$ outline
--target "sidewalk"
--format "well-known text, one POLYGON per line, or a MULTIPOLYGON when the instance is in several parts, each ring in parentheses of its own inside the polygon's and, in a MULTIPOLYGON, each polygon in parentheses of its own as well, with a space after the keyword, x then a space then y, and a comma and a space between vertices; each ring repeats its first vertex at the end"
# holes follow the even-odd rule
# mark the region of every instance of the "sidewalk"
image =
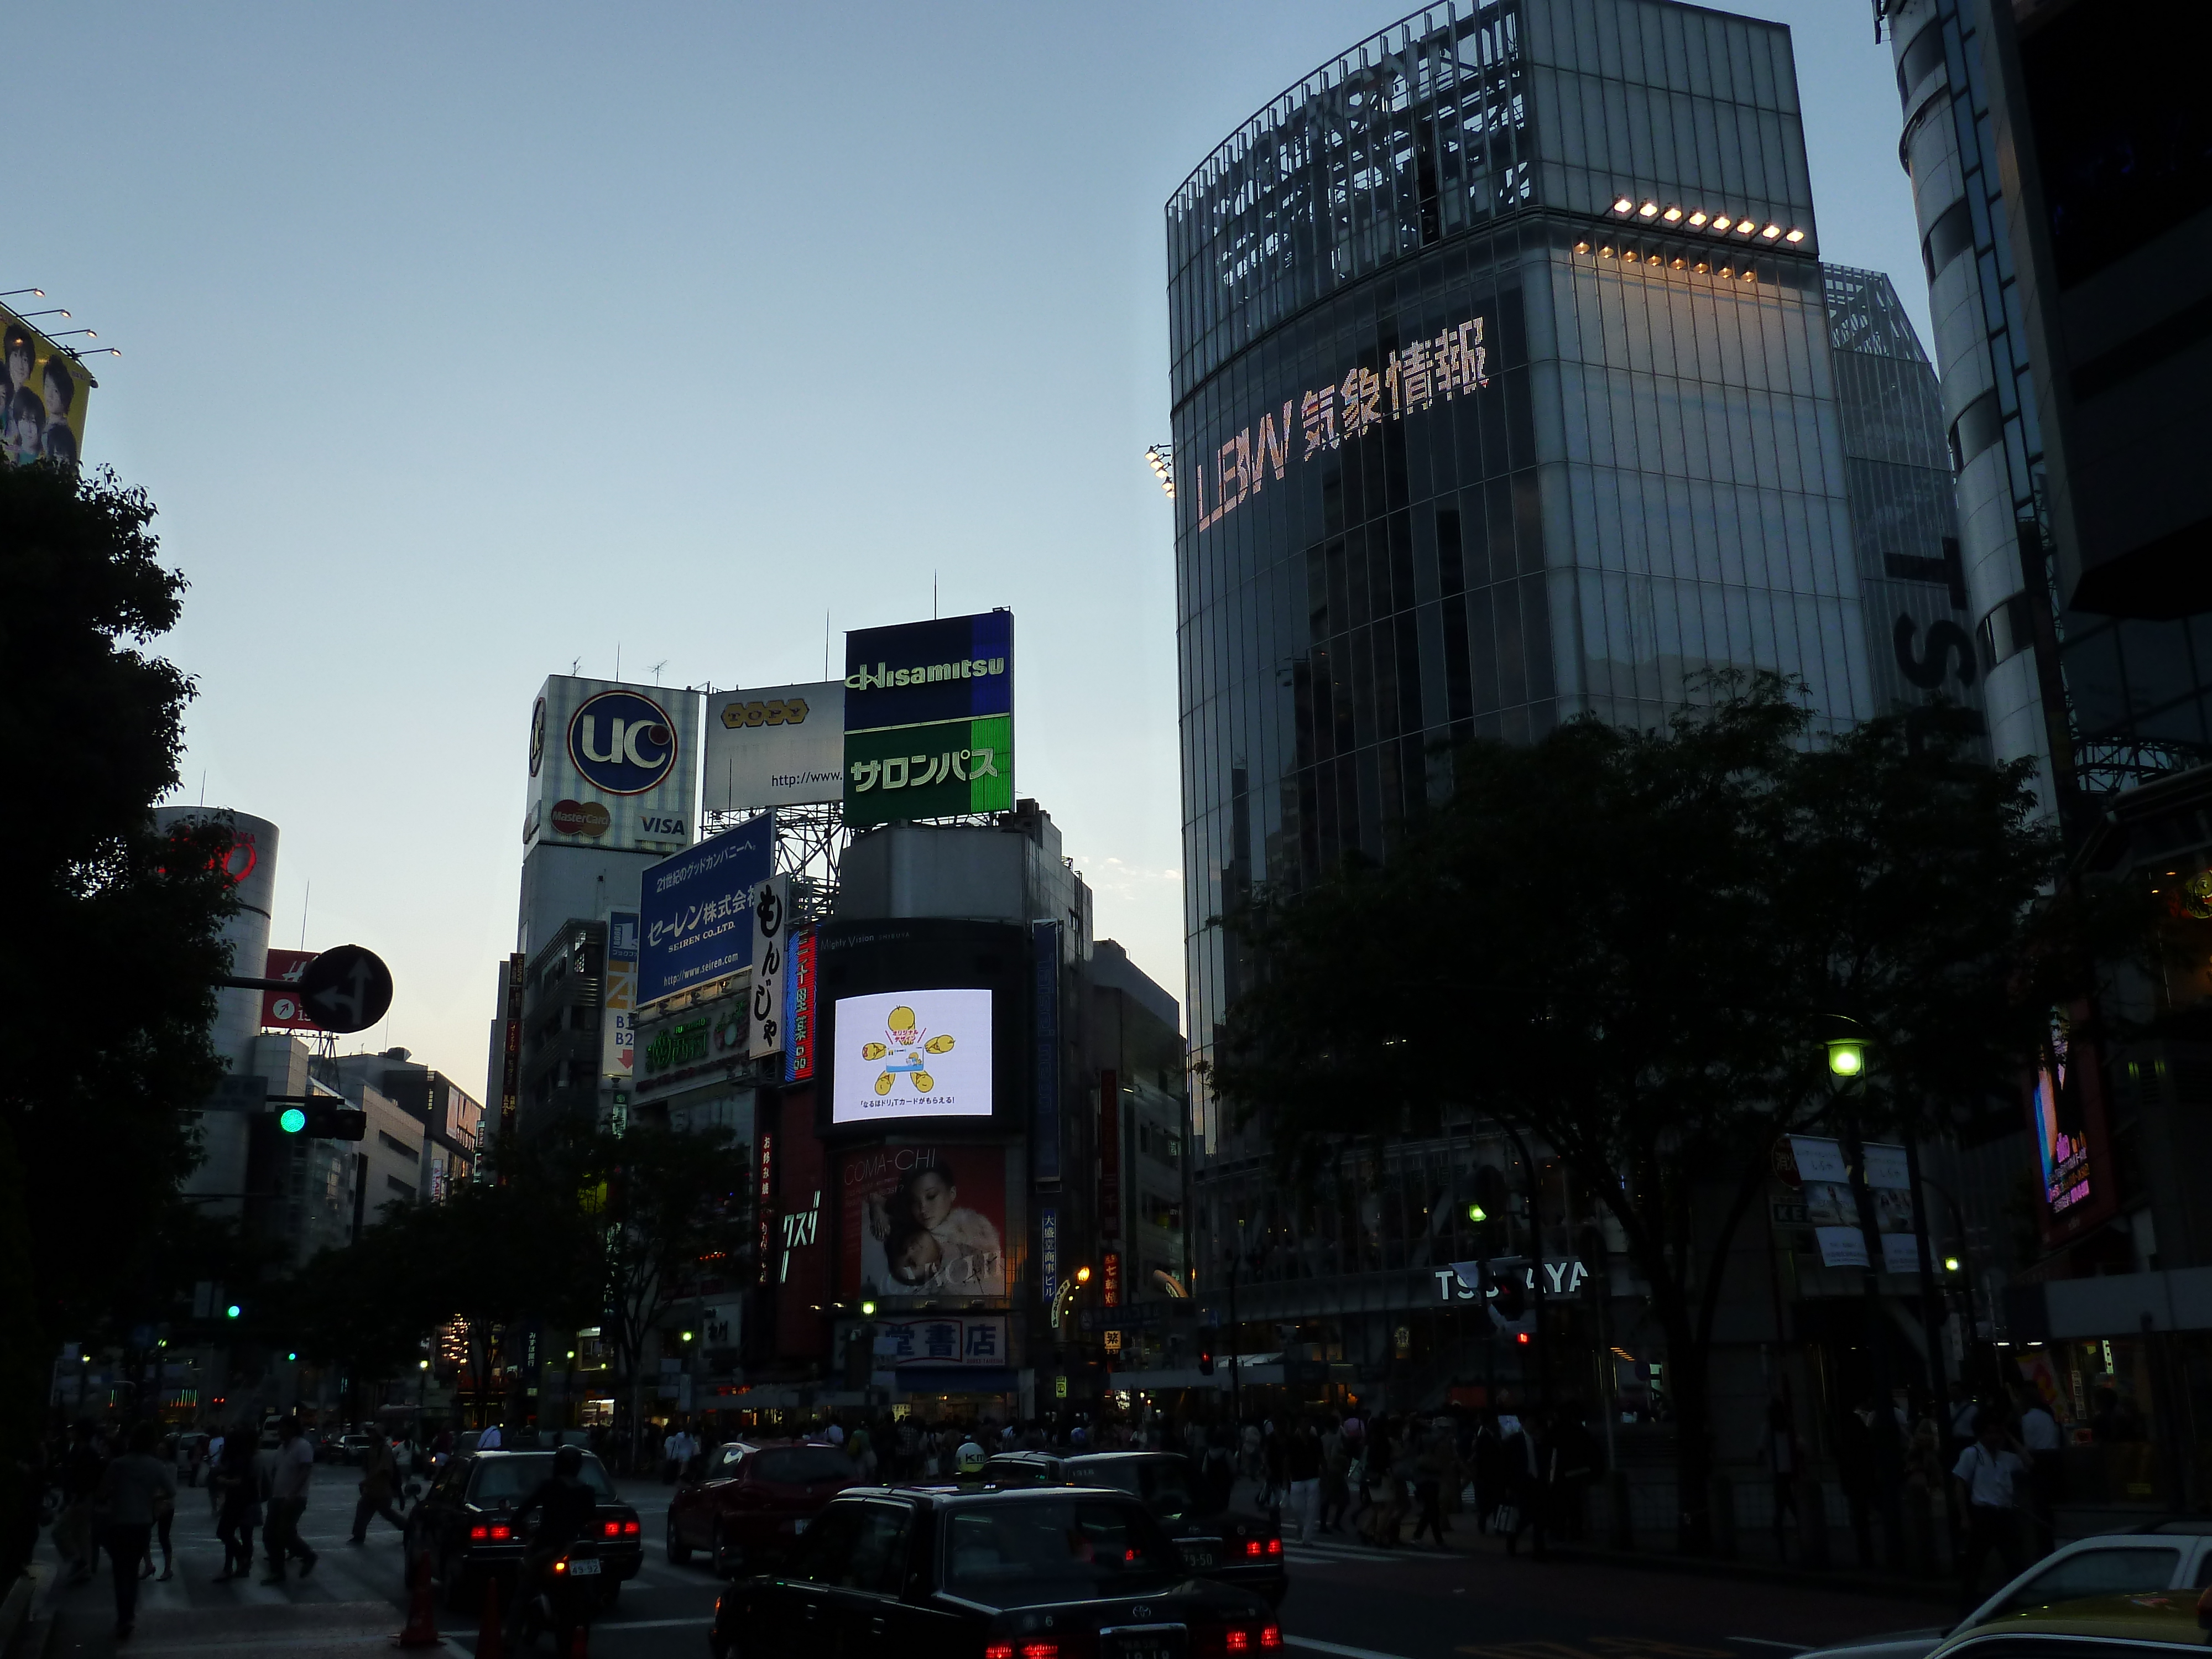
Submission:
MULTIPOLYGON (((1739 1554, 1736 1558, 1688 1556, 1674 1548, 1671 1540, 1644 1548, 1622 1551, 1584 1540, 1553 1539, 1546 1545, 1548 1556, 1558 1560, 1727 1579, 1779 1586, 1815 1588, 1923 1601, 1946 1609, 1956 1605, 1957 1582, 1948 1577, 1917 1577, 1836 1565, 1825 1569, 1739 1554)), ((1402 1542, 1389 1553, 1363 1539, 1348 1517, 1339 1532, 1315 1532, 1315 1543, 1375 1553, 1450 1554, 1508 1559, 1504 1540, 1481 1532, 1474 1513, 1447 1514, 1444 1544, 1402 1542)), ((1232 1493, 1231 1506, 1260 1511, 1258 1483, 1240 1477, 1232 1493)), ((1517 1559, 1534 1561, 1534 1534, 1522 1533, 1517 1559)), ((1295 1538, 1295 1522, 1287 1514, 1281 1517, 1286 1544, 1295 1538)), ((1400 1528, 1401 1540, 1411 1539, 1413 1519, 1400 1528)), ((1742 1540, 1757 1548, 1771 1545, 1764 1533, 1756 1540, 1742 1540)))

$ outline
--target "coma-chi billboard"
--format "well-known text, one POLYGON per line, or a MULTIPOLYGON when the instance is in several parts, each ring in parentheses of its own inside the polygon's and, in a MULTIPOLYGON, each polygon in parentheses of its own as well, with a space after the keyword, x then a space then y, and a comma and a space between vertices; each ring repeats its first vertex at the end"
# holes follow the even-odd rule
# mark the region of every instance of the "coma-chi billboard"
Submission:
POLYGON ((0 453, 9 464, 21 465, 51 459, 74 467, 80 459, 89 389, 96 383, 81 362, 8 307, 0 307, 0 337, 4 337, 4 352, 0 354, 0 453))
POLYGON ((994 1110, 993 993, 987 988, 909 989, 842 998, 836 1003, 836 1045, 830 1066, 831 1122, 840 1126, 920 1118, 989 1117, 994 1110))
POLYGON ((1009 1293, 1006 1250, 1007 1151, 1003 1146, 933 1143, 876 1146, 848 1152, 841 1158, 841 1279, 844 1296, 867 1294, 878 1297, 1003 1297, 1009 1293))
POLYGON ((526 846, 543 842, 669 854, 690 844, 696 815, 697 733, 702 700, 698 692, 553 675, 547 679, 532 707, 528 738, 529 787, 523 837, 526 846))

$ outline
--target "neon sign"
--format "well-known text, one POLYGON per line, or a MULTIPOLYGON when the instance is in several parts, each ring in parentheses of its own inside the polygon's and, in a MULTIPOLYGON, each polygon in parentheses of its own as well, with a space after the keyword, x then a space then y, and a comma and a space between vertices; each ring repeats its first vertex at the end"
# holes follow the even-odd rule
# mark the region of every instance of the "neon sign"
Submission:
POLYGON ((1304 441, 1300 463, 1364 437, 1375 428, 1488 386, 1485 318, 1473 318, 1431 337, 1391 350, 1382 369, 1354 368, 1339 382, 1285 400, 1279 412, 1264 412, 1256 430, 1249 425, 1221 446, 1212 459, 1196 469, 1198 531, 1206 531, 1264 486, 1269 470, 1277 482, 1285 479, 1295 431, 1304 441), (1217 505, 1206 507, 1209 487, 1217 505))

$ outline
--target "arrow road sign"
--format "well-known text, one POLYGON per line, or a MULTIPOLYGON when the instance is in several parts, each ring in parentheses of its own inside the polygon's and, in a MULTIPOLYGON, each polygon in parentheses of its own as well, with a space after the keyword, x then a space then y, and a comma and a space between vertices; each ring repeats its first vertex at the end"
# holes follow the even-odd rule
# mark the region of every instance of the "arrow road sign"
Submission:
POLYGON ((393 983, 388 967, 374 952, 350 943, 321 952, 307 967, 297 984, 301 1001, 312 1018, 326 1030, 341 1034, 357 1032, 374 1025, 384 1018, 392 1000, 393 983))

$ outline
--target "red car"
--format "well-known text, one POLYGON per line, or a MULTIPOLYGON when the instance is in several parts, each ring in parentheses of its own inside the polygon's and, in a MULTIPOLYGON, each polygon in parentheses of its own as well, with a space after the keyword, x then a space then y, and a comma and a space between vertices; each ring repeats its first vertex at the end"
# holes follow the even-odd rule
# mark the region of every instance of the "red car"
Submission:
POLYGON ((793 1441, 751 1442, 727 1442, 712 1454, 700 1479, 685 1481, 672 1497, 667 1514, 666 1549, 671 1563, 687 1563, 695 1550, 709 1551, 715 1571, 725 1577, 767 1568, 781 1555, 836 1493, 860 1482, 859 1469, 841 1449, 830 1444, 793 1441))

